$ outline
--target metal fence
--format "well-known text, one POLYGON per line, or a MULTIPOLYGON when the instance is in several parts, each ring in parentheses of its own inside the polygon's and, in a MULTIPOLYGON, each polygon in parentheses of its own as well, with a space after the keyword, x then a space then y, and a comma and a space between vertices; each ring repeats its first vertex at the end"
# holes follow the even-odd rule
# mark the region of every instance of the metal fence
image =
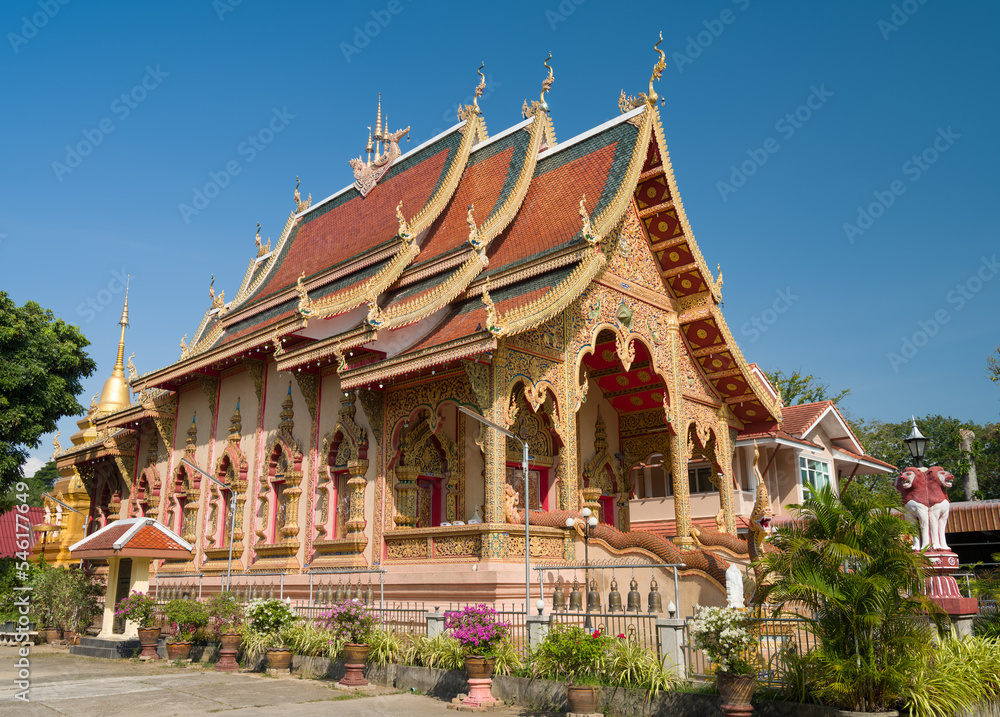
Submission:
MULTIPOLYGON (((640 644, 657 655, 661 655, 661 647, 655 621, 660 615, 644 613, 609 612, 591 612, 589 616, 591 629, 600 630, 601 634, 617 637, 624 637, 640 644)), ((553 613, 553 623, 586 627, 587 612, 561 612, 553 613)))
MULTIPOLYGON (((807 622, 800 617, 793 615, 781 617, 765 616, 751 619, 750 625, 751 634, 755 636, 756 654, 758 661, 757 681, 759 686, 770 687, 779 687, 783 685, 783 656, 792 648, 801 655, 815 648, 818 643, 817 639, 807 628, 807 622)), ((688 678, 695 681, 706 681, 713 678, 716 668, 700 649, 696 648, 693 643, 691 627, 694 617, 687 617, 685 637, 682 647, 687 668, 688 678)))

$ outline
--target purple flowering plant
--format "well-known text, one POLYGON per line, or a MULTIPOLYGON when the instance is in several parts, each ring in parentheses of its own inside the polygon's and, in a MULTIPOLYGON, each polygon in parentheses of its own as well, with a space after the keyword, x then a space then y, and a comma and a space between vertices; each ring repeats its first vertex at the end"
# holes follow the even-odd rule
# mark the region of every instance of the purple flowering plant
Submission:
POLYGON ((500 644, 508 638, 510 631, 510 623, 498 621, 495 609, 483 603, 473 606, 467 606, 461 611, 450 611, 445 613, 445 626, 464 648, 467 654, 486 657, 495 656, 500 644))
POLYGON ((148 594, 134 591, 117 603, 115 611, 116 617, 135 622, 141 628, 149 628, 153 626, 154 616, 156 603, 154 598, 148 594))
POLYGON ((376 626, 378 619, 373 612, 360 601, 356 599, 350 599, 335 603, 330 610, 320 613, 318 617, 319 624, 339 637, 353 644, 365 644, 376 626))

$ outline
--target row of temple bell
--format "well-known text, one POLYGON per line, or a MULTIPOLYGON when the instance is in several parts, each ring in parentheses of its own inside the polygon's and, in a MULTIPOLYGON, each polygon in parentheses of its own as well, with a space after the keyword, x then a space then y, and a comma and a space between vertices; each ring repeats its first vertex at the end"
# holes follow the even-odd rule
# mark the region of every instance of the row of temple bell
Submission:
POLYGON ((323 604, 329 604, 346 600, 355 600, 362 601, 367 604, 374 604, 374 591, 371 582, 368 583, 367 589, 363 588, 360 578, 356 585, 352 587, 349 581, 346 586, 342 583, 338 583, 335 590, 332 590, 330 585, 320 586, 316 593, 315 603, 323 604))
MULTIPOLYGON (((658 584, 654 576, 651 580, 647 601, 649 613, 662 613, 662 598, 658 590, 658 584)), ((634 577, 630 580, 630 590, 628 594, 626 612, 641 612, 641 595, 638 590, 638 583, 634 577)), ((623 612, 621 595, 618 589, 617 579, 612 577, 608 601, 609 612, 623 612)), ((597 589, 596 579, 592 577, 587 594, 588 610, 600 612, 602 606, 600 594, 597 589)), ((583 611, 579 579, 574 578, 572 591, 569 596, 569 602, 568 611, 573 612, 583 611)), ((553 596, 553 611, 567 611, 566 596, 561 583, 557 583, 553 596)))

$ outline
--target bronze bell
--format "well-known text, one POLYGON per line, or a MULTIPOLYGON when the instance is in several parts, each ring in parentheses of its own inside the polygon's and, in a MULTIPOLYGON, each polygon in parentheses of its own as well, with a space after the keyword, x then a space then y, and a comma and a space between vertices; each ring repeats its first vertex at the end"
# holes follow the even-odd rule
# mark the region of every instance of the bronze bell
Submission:
POLYGON ((601 597, 599 591, 598 593, 596 578, 591 578, 587 599, 588 605, 588 611, 593 611, 600 612, 601 608, 601 597))
POLYGON ((565 610, 566 601, 566 597, 563 591, 562 583, 561 581, 556 583, 556 585, 552 600, 552 607, 553 611, 561 611, 565 610))
POLYGON ((353 593, 352 594, 352 598, 359 601, 363 600, 364 594, 364 590, 359 575, 359 578, 353 593))
POLYGON ((370 606, 374 605, 374 600, 375 600, 373 588, 371 581, 369 581, 367 588, 365 592, 364 600, 365 604, 370 606))
POLYGON ((275 596, 274 591, 274 582, 272 579, 270 586, 268 594, 268 598, 272 600, 275 596))
POLYGON ((569 611, 574 612, 578 612, 582 611, 582 598, 579 581, 576 577, 574 577, 573 588, 569 597, 569 611))
POLYGON ((635 578, 633 577, 630 583, 630 590, 627 597, 627 606, 626 610, 629 612, 634 612, 638 613, 641 609, 641 595, 638 590, 638 584, 635 578))
POLYGON ((658 585, 654 576, 651 580, 650 589, 648 596, 648 613, 660 613, 663 611, 662 598, 658 590, 658 585))
POLYGON ((613 575, 610 587, 608 608, 609 612, 620 612, 623 610, 622 605, 622 601, 617 582, 615 577, 613 575))
POLYGON ((338 581, 338 584, 335 593, 334 597, 334 601, 339 603, 346 599, 346 591, 344 587, 342 582, 338 581))

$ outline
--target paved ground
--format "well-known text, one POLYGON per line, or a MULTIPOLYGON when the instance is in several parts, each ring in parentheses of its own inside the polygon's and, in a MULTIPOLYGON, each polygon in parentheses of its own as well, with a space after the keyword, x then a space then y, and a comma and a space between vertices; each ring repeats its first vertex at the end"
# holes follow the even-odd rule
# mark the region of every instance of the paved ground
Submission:
MULTIPOLYGON (((16 647, 0 647, 0 717, 10 716, 25 717, 67 715, 75 717, 110 717, 114 715, 141 715, 145 717, 203 715, 225 713, 225 717, 280 714, 284 717, 324 714, 354 716, 428 717, 432 715, 463 715, 447 709, 445 700, 378 687, 373 694, 350 693, 339 690, 329 680, 305 680, 291 675, 279 677, 245 673, 225 674, 200 666, 175 667, 164 662, 149 663, 121 660, 114 661, 70 655, 65 647, 39 646, 32 649, 30 703, 14 700, 16 647)), ((517 707, 490 713, 496 717, 509 717, 529 714, 517 707)))

